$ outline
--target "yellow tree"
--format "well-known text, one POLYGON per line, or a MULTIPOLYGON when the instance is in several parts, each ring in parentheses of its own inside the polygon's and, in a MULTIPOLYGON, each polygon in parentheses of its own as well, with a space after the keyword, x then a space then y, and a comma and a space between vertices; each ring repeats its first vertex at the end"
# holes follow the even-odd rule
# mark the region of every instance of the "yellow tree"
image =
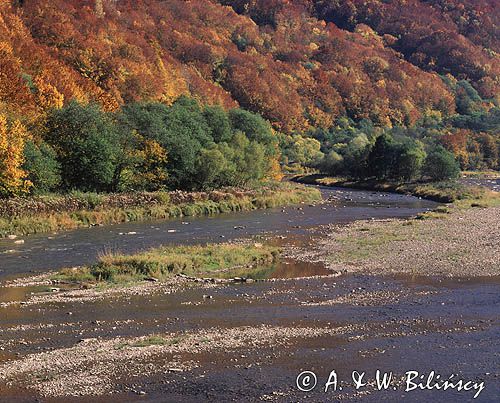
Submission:
POLYGON ((103 18, 105 14, 102 0, 96 0, 95 3, 95 14, 96 14, 98 18, 103 18))
POLYGON ((26 179, 26 172, 21 168, 24 161, 24 147, 28 134, 26 128, 17 120, 9 126, 6 117, 0 114, 0 196, 6 196, 19 195, 27 192, 32 184, 26 179))
POLYGON ((36 90, 36 103, 43 111, 47 111, 52 108, 61 109, 64 103, 64 95, 59 92, 57 88, 48 82, 45 78, 40 76, 35 78, 34 83, 36 90))

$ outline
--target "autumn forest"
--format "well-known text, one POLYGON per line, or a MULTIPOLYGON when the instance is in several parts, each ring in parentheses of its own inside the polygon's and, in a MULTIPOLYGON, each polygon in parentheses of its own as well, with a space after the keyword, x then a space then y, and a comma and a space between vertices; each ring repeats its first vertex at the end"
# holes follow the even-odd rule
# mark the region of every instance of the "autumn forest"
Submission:
POLYGON ((0 0, 0 195, 7 196, 58 191, 116 191, 213 188, 278 178, 284 173, 313 170, 353 177, 374 176, 382 180, 445 179, 458 175, 459 170, 499 170, 500 114, 499 12, 494 0, 415 0, 401 1, 357 0, 338 1, 312 0, 135 0, 0 0))

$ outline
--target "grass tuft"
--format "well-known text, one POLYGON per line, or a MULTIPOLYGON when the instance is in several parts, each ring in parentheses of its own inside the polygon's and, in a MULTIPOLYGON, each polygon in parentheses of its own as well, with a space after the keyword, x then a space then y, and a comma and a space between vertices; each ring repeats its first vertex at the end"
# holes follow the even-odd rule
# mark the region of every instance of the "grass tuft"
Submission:
POLYGON ((157 248, 135 255, 125 255, 108 253, 100 257, 98 263, 88 267, 62 270, 53 278, 57 280, 80 283, 100 283, 119 284, 143 281, 150 279, 164 280, 175 275, 180 274, 197 277, 226 278, 231 276, 236 277, 254 277, 259 274, 267 273, 269 267, 276 263, 279 257, 279 249, 274 247, 262 245, 223 244, 217 245, 213 244, 202 246, 173 246, 157 248))

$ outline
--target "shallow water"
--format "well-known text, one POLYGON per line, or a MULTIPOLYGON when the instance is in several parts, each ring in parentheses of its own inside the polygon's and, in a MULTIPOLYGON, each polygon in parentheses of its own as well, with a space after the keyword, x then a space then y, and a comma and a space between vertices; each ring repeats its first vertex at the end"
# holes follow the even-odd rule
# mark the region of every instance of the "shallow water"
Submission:
MULTIPOLYGON (((86 302, 72 301, 27 306, 15 305, 0 310, 0 363, 34 353, 72 346, 84 337, 105 339, 213 329, 229 329, 242 326, 327 327, 362 327, 361 331, 325 337, 296 339, 286 346, 268 345, 258 349, 242 348, 198 354, 181 354, 176 360, 196 360, 200 366, 186 373, 166 373, 120 380, 117 394, 107 397, 47 399, 43 402, 141 402, 258 401, 270 398, 277 401, 335 401, 341 397, 346 400, 376 402, 382 401, 441 402, 472 401, 472 393, 417 391, 405 394, 402 390, 375 391, 369 388, 366 394, 357 393, 348 382, 352 371, 365 371, 370 379, 378 368, 400 376, 410 369, 427 373, 434 370, 446 377, 456 374, 467 379, 484 380, 486 388, 476 402, 494 402, 500 395, 500 375, 498 341, 500 337, 500 278, 452 279, 402 275, 388 277, 351 274, 338 277, 323 276, 328 273, 321 264, 286 260, 269 270, 268 276, 277 280, 247 284, 233 284, 207 289, 191 286, 172 294, 126 295, 86 302), (312 393, 299 392, 295 385, 295 377, 304 370, 314 371, 323 385, 334 368, 344 383, 345 390, 325 394, 318 388, 312 393)), ((280 209, 189 220, 177 220, 144 224, 131 224, 77 231, 58 235, 49 241, 46 236, 27 238, 19 257, 7 253, 0 258, 5 275, 93 261, 100 250, 120 247, 121 251, 129 252, 163 243, 192 243, 224 240, 266 233, 274 243, 304 246, 316 242, 318 226, 367 218, 408 217, 436 205, 411 197, 350 190, 322 189, 325 198, 336 198, 314 207, 280 209), (120 233, 138 232, 124 237, 120 233), (237 231, 234 226, 245 226, 237 231)), ((35 393, 20 389, 8 389, 0 384, 0 402, 38 402, 35 393)), ((42 291, 43 287, 19 289, 0 289, 0 302, 25 299, 29 293, 42 291)), ((170 356, 157 356, 153 361, 158 364, 172 360, 170 356)), ((12 248, 8 243, 1 248, 12 248)))
POLYGON ((165 244, 191 244, 211 242, 219 242, 266 233, 291 234, 302 234, 306 229, 322 225, 336 223, 346 223, 362 219, 398 217, 408 217, 435 207, 436 203, 408 196, 385 193, 329 188, 321 188, 326 202, 313 206, 290 207, 239 213, 225 214, 209 217, 154 221, 143 223, 129 223, 111 226, 76 230, 57 234, 26 236, 24 245, 17 245, 11 240, 0 240, 0 279, 9 275, 84 265, 95 261, 98 255, 110 251, 118 251, 124 253, 131 253, 165 244))
POLYGON ((464 178, 460 179, 460 181, 465 184, 469 185, 486 187, 494 191, 499 192, 500 190, 500 178, 496 179, 473 178, 472 178, 464 178))
MULTIPOLYGON (((82 304, 78 302, 38 306, 9 308, 0 319, 0 344, 16 338, 0 361, 40 351, 72 346, 83 338, 102 338, 127 337, 214 328, 227 329, 243 326, 335 327, 342 326, 365 326, 357 338, 345 335, 296 340, 286 347, 266 346, 261 349, 239 349, 191 355, 183 354, 180 360, 197 359, 200 367, 191 372, 180 374, 165 373, 143 379, 134 378, 122 385, 122 394, 102 400, 111 402, 132 401, 164 402, 169 401, 257 401, 264 395, 278 390, 289 397, 278 401, 332 401, 339 393, 332 392, 326 396, 318 390, 307 394, 299 393, 294 386, 295 378, 302 370, 313 370, 324 383, 333 368, 345 380, 353 370, 375 373, 376 369, 402 374, 410 369, 425 372, 435 370, 447 377, 453 373, 487 382, 479 402, 493 401, 500 391, 498 380, 498 366, 493 359, 498 352, 496 341, 500 333, 500 278, 480 279, 432 279, 412 276, 376 277, 361 275, 349 275, 336 278, 327 277, 224 286, 208 290, 189 288, 170 295, 126 296, 82 304), (371 298, 329 305, 313 305, 351 295, 376 295, 380 293, 400 295, 396 300, 389 298, 371 298), (138 396, 129 389, 146 391, 148 395, 138 396), (35 327, 20 331, 20 327, 34 323, 35 327), (209 294, 214 298, 206 301, 201 294, 209 294)), ((358 400, 373 402, 384 400, 397 401, 405 395, 407 401, 416 402, 432 401, 455 402, 459 399, 470 401, 470 394, 450 392, 439 394, 423 391, 405 394, 400 391, 374 391, 358 400)), ((92 399, 65 399, 52 401, 100 401, 92 399)), ((347 383, 345 388, 351 398, 357 397, 347 383)), ((0 392, 0 402, 10 391, 0 392)), ((157 357, 158 363, 172 357, 157 357)))

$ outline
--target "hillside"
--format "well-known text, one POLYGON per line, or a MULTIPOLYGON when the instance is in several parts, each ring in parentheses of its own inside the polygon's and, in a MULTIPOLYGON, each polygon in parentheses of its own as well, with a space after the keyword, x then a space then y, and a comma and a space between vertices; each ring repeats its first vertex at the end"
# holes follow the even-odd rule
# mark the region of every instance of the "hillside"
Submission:
POLYGON ((498 97, 498 42, 494 38, 498 31, 498 14, 492 1, 467 1, 465 6, 451 5, 464 2, 410 1, 400 8, 395 2, 267 1, 204 1, 50 0, 4 1, 0 2, 0 88, 1 108, 15 114, 31 115, 74 98, 81 100, 96 99, 109 110, 134 100, 156 100, 168 103, 182 94, 189 94, 205 103, 244 107, 263 114, 275 127, 287 132, 315 126, 329 127, 337 116, 346 115, 354 119, 368 118, 377 124, 412 124, 427 111, 436 110, 447 116, 455 111, 454 94, 435 73, 449 74, 457 79, 469 78, 484 98, 498 97), (464 15, 475 20, 464 23, 464 15))
POLYGON ((453 153, 463 169, 498 169, 500 165, 500 99, 499 12, 493 0, 324 1, 320 0, 167 0, 0 0, 0 189, 2 195, 23 192, 35 184, 35 188, 100 190, 142 188, 219 186, 279 176, 279 166, 317 167, 329 173, 363 177, 373 173, 369 164, 380 165, 380 176, 418 178, 426 155, 438 148, 438 159, 452 163, 453 156, 441 155, 441 145, 453 153), (416 161, 410 172, 401 173, 408 162, 385 156, 404 151, 416 161), (201 172, 213 172, 212 178, 203 182, 201 172), (102 174, 102 180, 97 186, 93 179, 102 174), (245 172, 257 160, 251 175, 245 172), (49 175, 50 183, 40 183, 49 175))

